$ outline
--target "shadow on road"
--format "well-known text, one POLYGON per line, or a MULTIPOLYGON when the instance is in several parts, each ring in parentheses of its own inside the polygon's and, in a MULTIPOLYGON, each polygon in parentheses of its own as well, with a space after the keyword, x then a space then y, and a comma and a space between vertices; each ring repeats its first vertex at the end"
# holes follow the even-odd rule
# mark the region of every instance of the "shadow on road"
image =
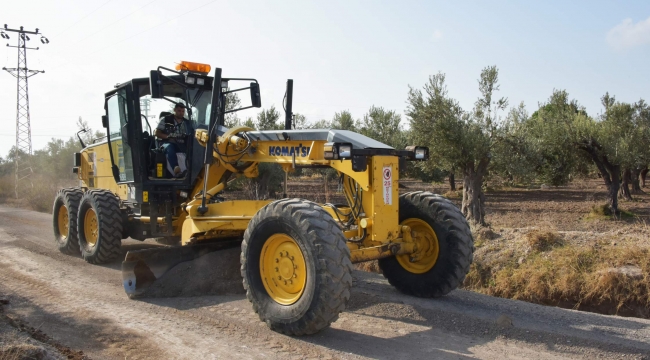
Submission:
MULTIPOLYGON (((377 274, 355 272, 355 286, 345 314, 332 327, 312 336, 291 338, 294 340, 371 358, 399 358, 407 354, 413 358, 467 358, 475 356, 475 347, 497 341, 504 343, 516 341, 532 345, 536 348, 576 355, 592 350, 637 355, 650 353, 650 344, 645 340, 623 335, 635 332, 650 333, 650 326, 647 322, 612 316, 605 316, 496 298, 460 290, 440 299, 421 299, 399 294, 377 274), (512 325, 499 326, 496 321, 503 314, 512 321, 512 325)), ((141 299, 148 303, 180 310, 199 310, 225 304, 239 313, 246 310, 253 311, 243 295, 228 296, 212 296, 176 299, 172 298, 141 299)), ((267 330, 262 334, 286 337, 267 330)), ((210 316, 210 312, 202 312, 202 316, 210 316)))

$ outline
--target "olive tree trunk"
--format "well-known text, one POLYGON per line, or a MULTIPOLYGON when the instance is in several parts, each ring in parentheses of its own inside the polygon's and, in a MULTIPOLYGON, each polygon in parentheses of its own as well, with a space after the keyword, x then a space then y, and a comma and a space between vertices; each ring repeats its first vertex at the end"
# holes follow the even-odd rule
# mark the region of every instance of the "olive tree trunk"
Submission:
POLYGON ((638 167, 631 170, 632 190, 631 189, 632 194, 643 194, 644 192, 641 187, 640 180, 640 176, 643 169, 642 169, 638 167))
POLYGON ((629 169, 625 169, 622 174, 622 185, 621 183, 619 194, 620 192, 620 197, 627 200, 632 200, 632 198, 630 190, 629 185, 631 181, 631 170, 629 169))
POLYGON ((479 225, 486 225, 485 220, 485 196, 482 189, 483 182, 489 162, 487 158, 480 161, 475 167, 475 162, 468 162, 465 166, 463 175, 463 197, 461 209, 467 220, 471 223, 479 225))
POLYGON ((608 190, 608 203, 614 215, 617 216, 621 213, 618 208, 618 195, 620 188, 620 182, 621 166, 617 164, 612 164, 607 157, 602 153, 600 145, 593 139, 587 139, 576 144, 581 149, 588 153, 599 171, 603 179, 608 190))
POLYGON ((608 192, 609 204, 613 214, 617 216, 621 213, 618 208, 618 194, 620 186, 620 165, 612 165, 607 168, 611 176, 610 179, 611 179, 609 188, 608 192))
POLYGON ((456 191, 455 178, 455 176, 454 171, 450 171, 448 179, 450 188, 450 191, 456 191))
POLYGON ((646 187, 646 177, 649 170, 647 167, 643 169, 640 174, 641 179, 642 187, 646 187))

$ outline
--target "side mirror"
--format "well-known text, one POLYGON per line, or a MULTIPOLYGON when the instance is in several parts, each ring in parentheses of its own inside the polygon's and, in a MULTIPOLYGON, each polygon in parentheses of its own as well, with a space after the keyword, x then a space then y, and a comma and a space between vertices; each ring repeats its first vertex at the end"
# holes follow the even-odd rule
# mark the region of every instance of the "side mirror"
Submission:
POLYGON ((102 125, 104 128, 108 128, 108 116, 104 115, 102 115, 102 125))
POLYGON ((260 92, 259 85, 260 84, 252 82, 254 83, 250 83, 250 87, 251 101, 253 107, 260 108, 261 106, 261 97, 260 92))
POLYGON ((158 99, 163 98, 163 91, 162 82, 160 79, 160 72, 156 70, 152 70, 151 72, 150 70, 150 86, 151 98, 153 98, 158 99))

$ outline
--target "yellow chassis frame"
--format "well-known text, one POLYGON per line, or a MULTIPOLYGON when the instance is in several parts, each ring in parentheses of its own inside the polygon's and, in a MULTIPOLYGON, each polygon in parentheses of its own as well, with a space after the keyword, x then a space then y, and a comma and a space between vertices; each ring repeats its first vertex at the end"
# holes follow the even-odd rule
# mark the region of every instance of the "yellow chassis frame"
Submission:
MULTIPOLYGON (((214 159, 206 175, 204 169, 200 174, 187 202, 181 205, 180 215, 174 218, 172 223, 175 236, 180 236, 184 246, 205 241, 242 235, 252 217, 264 206, 272 201, 238 200, 207 204, 207 212, 202 214, 198 212, 205 178, 207 176, 207 197, 213 197, 227 186, 223 178, 227 172, 251 178, 258 177, 258 163, 279 163, 287 173, 293 171, 296 166, 329 166, 344 176, 344 191, 349 194, 353 191, 348 184, 348 178, 353 180, 354 185, 363 195, 361 199, 364 211, 353 223, 350 229, 344 230, 353 263, 378 259, 394 255, 410 254, 413 262, 417 257, 417 245, 412 239, 410 227, 399 225, 399 199, 398 188, 399 160, 397 156, 369 156, 366 171, 353 172, 351 159, 329 160, 325 158, 325 141, 267 140, 252 139, 251 143, 237 134, 254 130, 247 127, 234 127, 218 138, 215 146, 214 159), (242 163, 247 165, 244 170, 235 166, 242 163)), ((94 184, 84 184, 89 187, 99 187, 111 190, 124 200, 128 196, 125 186, 115 184, 109 176, 94 176, 94 184)), ((101 161, 108 158, 108 146, 101 146, 91 150, 96 154, 84 153, 84 163, 92 168, 80 170, 80 180, 87 181, 81 174, 97 169, 90 160, 101 161)), ((197 130, 195 137, 202 146, 206 146, 208 136, 206 130, 197 130)), ((329 206, 320 205, 336 219, 335 210, 329 206)), ((140 217, 139 222, 150 223, 150 218, 140 217)), ((344 212, 349 212, 349 208, 339 208, 344 212)), ((341 221, 350 220, 340 215, 341 221)), ((164 226, 164 219, 157 219, 164 226)))

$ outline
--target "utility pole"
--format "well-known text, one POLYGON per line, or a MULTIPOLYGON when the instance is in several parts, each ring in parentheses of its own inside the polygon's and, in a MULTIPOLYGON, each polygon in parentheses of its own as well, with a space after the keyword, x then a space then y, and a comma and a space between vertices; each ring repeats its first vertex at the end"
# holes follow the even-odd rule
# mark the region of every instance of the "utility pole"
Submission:
POLYGON ((16 131, 15 160, 15 191, 17 199, 25 187, 33 187, 30 177, 33 172, 31 165, 32 147, 28 87, 28 78, 40 73, 44 73, 44 70, 30 70, 27 66, 27 50, 38 50, 38 47, 35 48, 27 47, 26 43, 31 40, 29 35, 39 35, 41 43, 48 44, 49 40, 40 33, 38 28, 34 31, 25 31, 22 25, 19 29, 11 29, 5 24, 3 29, 0 29, 0 37, 7 40, 11 37, 6 33, 11 32, 17 33, 18 37, 17 46, 12 46, 7 43, 7 47, 14 47, 18 49, 18 59, 16 68, 2 68, 17 79, 16 131))

